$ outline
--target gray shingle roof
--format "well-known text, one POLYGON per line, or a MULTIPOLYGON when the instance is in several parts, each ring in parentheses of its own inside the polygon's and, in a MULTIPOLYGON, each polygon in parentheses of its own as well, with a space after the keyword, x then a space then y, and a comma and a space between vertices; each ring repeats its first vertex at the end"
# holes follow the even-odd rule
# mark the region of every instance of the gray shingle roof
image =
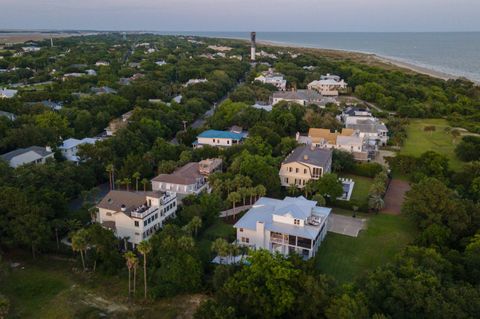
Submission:
POLYGON ((39 156, 44 157, 48 156, 49 155, 53 153, 49 151, 47 151, 45 147, 36 146, 32 146, 30 147, 17 149, 13 151, 0 155, 0 157, 6 161, 10 161, 15 157, 28 152, 32 151, 38 154, 39 156))
POLYGON ((309 146, 299 146, 290 154, 287 157, 282 163, 285 164, 295 162, 299 162, 303 163, 322 167, 326 167, 331 160, 333 151, 331 149, 327 149, 313 148, 309 146))

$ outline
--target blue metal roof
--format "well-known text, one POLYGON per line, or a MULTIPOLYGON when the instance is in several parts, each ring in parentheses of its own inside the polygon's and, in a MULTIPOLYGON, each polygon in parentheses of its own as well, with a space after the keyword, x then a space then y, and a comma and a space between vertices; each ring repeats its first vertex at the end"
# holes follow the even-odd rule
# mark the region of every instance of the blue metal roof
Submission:
POLYGON ((211 130, 207 130, 198 135, 198 137, 203 138, 220 138, 236 140, 240 140, 244 139, 245 135, 241 133, 236 133, 227 131, 211 130))

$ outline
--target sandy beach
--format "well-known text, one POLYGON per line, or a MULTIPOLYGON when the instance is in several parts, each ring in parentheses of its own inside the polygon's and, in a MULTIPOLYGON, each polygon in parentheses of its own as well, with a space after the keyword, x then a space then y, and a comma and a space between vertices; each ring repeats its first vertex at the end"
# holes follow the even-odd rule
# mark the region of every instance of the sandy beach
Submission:
MULTIPOLYGON (((285 47, 317 52, 324 54, 330 57, 338 58, 342 57, 350 58, 369 64, 376 64, 380 66, 387 66, 415 72, 444 80, 457 79, 461 77, 431 69, 410 63, 397 60, 393 58, 385 57, 374 54, 360 52, 341 50, 316 48, 279 42, 267 41, 259 41, 258 43, 261 45, 277 47, 285 47)), ((468 79, 477 85, 480 85, 480 82, 468 79)))

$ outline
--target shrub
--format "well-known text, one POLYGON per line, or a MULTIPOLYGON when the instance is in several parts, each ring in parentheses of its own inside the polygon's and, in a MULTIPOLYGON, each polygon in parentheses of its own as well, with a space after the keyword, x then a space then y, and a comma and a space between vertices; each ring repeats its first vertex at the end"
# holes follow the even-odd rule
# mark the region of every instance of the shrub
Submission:
POLYGON ((372 178, 374 177, 383 170, 383 166, 377 163, 363 163, 359 164, 356 164, 347 172, 355 175, 362 176, 372 178))

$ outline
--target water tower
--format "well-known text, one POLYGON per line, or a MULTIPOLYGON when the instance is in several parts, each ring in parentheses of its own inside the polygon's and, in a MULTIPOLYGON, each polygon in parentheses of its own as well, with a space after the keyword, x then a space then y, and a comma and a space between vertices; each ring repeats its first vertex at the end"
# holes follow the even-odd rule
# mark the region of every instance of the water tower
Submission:
POLYGON ((255 61, 256 55, 256 32, 251 32, 251 61, 255 61))

